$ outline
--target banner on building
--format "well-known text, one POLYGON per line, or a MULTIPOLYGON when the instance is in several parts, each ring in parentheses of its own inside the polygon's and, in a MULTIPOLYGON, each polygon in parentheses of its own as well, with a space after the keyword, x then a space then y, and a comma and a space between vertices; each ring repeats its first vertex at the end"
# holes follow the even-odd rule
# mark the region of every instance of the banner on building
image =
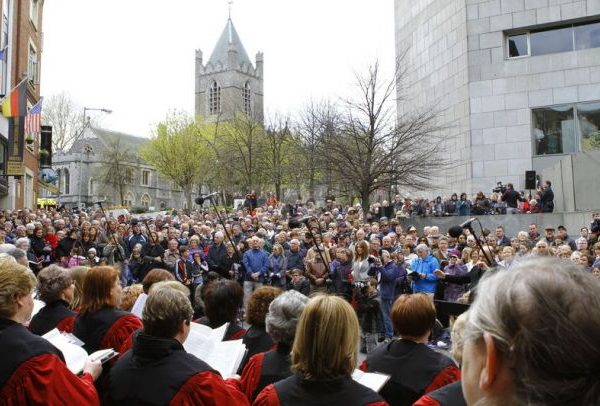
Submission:
POLYGON ((23 176, 24 172, 24 138, 22 122, 22 117, 8 117, 8 153, 6 169, 6 176, 23 176))

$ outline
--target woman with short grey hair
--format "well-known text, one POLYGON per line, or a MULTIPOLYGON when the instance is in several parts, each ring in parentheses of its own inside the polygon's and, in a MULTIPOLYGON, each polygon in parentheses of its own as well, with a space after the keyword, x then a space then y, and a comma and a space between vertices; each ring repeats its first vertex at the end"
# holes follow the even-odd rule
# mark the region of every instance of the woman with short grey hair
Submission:
POLYGON ((464 392, 467 404, 538 405, 600 405, 600 381, 598 377, 600 357, 600 280, 581 270, 577 265, 554 258, 531 257, 512 265, 510 272, 497 272, 483 279, 479 285, 479 294, 470 309, 464 333, 463 362, 462 375, 464 392))
POLYGON ((271 302, 266 319, 266 330, 276 344, 275 349, 252 356, 244 368, 239 381, 229 380, 231 382, 238 385, 252 403, 264 387, 292 375, 291 368, 290 353, 296 331, 298 321, 309 299, 297 291, 290 290, 281 294, 271 302))
POLYGON ((39 299, 46 304, 38 313, 33 316, 29 326, 30 331, 38 335, 43 335, 55 328, 64 332, 72 332, 77 313, 70 309, 70 305, 74 298, 75 286, 70 271, 55 264, 42 269, 37 276, 38 279, 37 292, 39 299))

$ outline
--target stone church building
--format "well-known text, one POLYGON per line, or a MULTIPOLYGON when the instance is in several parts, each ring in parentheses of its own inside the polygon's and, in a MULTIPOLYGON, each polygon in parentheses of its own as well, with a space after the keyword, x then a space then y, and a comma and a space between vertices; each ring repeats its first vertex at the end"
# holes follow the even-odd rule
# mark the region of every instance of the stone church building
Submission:
MULTIPOLYGON (((182 192, 172 182, 158 174, 154 169, 139 156, 139 148, 149 140, 147 138, 96 128, 88 127, 81 138, 66 151, 57 151, 53 160, 53 167, 58 176, 59 196, 56 196, 59 204, 64 204, 68 207, 90 206, 97 201, 105 201, 107 207, 120 205, 120 197, 114 187, 108 187, 102 183, 101 176, 104 166, 104 154, 113 142, 118 139, 122 147, 131 152, 131 161, 122 163, 126 174, 124 204, 130 208, 141 207, 151 210, 160 210, 171 207, 185 208, 185 200, 182 192)), ((250 60, 230 17, 206 65, 203 64, 202 52, 196 49, 195 102, 195 115, 210 121, 224 121, 232 119, 237 112, 242 112, 262 122, 264 116, 263 97, 263 54, 257 52, 254 65, 250 60)))
POLYGON ((236 112, 242 112, 262 122, 264 116, 263 95, 263 53, 257 52, 254 65, 250 60, 230 17, 208 61, 204 64, 202 50, 196 50, 195 71, 195 115, 210 121, 226 121, 232 119, 236 112))

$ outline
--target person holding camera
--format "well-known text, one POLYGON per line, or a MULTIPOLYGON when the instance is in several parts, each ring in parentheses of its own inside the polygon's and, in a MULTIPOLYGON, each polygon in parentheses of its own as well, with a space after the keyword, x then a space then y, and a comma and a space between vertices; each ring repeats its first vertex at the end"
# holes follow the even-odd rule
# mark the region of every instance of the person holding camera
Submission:
POLYGON ((554 194, 552 190, 550 181, 546 180, 542 187, 538 188, 538 192, 540 193, 540 197, 541 203, 540 201, 541 208, 543 213, 552 213, 554 209, 554 194))
POLYGON ((378 283, 376 278, 371 277, 366 282, 359 282, 356 284, 358 293, 357 296, 357 314, 361 328, 360 341, 360 353, 367 354, 373 351, 378 344, 379 338, 383 339, 385 332, 381 299, 377 287, 378 283))
POLYGON ((379 281, 379 290, 381 295, 382 309, 382 314, 385 332, 385 339, 392 340, 394 331, 390 315, 391 309, 395 296, 397 280, 402 277, 401 271, 388 251, 382 250, 380 260, 378 259, 373 263, 368 273, 372 276, 376 276, 379 281))
POLYGON ((520 193, 515 190, 512 183, 507 183, 506 187, 502 194, 501 199, 504 203, 505 201, 508 208, 507 212, 513 214, 517 213, 518 205, 518 201, 523 201, 527 200, 523 198, 520 193))
POLYGON ((350 250, 345 248, 336 250, 336 259, 330 263, 330 275, 334 292, 339 295, 350 301, 352 297, 352 285, 353 281, 352 272, 352 254, 350 250))

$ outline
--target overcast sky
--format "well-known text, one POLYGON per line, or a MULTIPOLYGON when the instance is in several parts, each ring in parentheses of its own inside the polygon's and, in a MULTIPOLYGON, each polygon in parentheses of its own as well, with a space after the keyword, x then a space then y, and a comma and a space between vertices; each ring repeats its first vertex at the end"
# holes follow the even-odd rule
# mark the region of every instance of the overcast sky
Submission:
MULTIPOLYGON (((42 95, 47 96, 66 90, 80 106, 109 108, 114 112, 100 121, 104 127, 141 136, 149 136, 155 123, 163 119, 170 109, 182 109, 192 114, 194 110, 194 49, 202 49, 206 63, 227 21, 228 0, 52 0, 44 3, 43 28, 44 38, 41 70, 42 95)), ((392 71, 394 58, 393 0, 235 0, 232 7, 232 20, 252 61, 257 51, 264 52, 264 88, 266 113, 294 114, 311 99, 336 98, 348 92, 352 85, 354 72, 364 70, 377 57, 388 74, 392 71)))

